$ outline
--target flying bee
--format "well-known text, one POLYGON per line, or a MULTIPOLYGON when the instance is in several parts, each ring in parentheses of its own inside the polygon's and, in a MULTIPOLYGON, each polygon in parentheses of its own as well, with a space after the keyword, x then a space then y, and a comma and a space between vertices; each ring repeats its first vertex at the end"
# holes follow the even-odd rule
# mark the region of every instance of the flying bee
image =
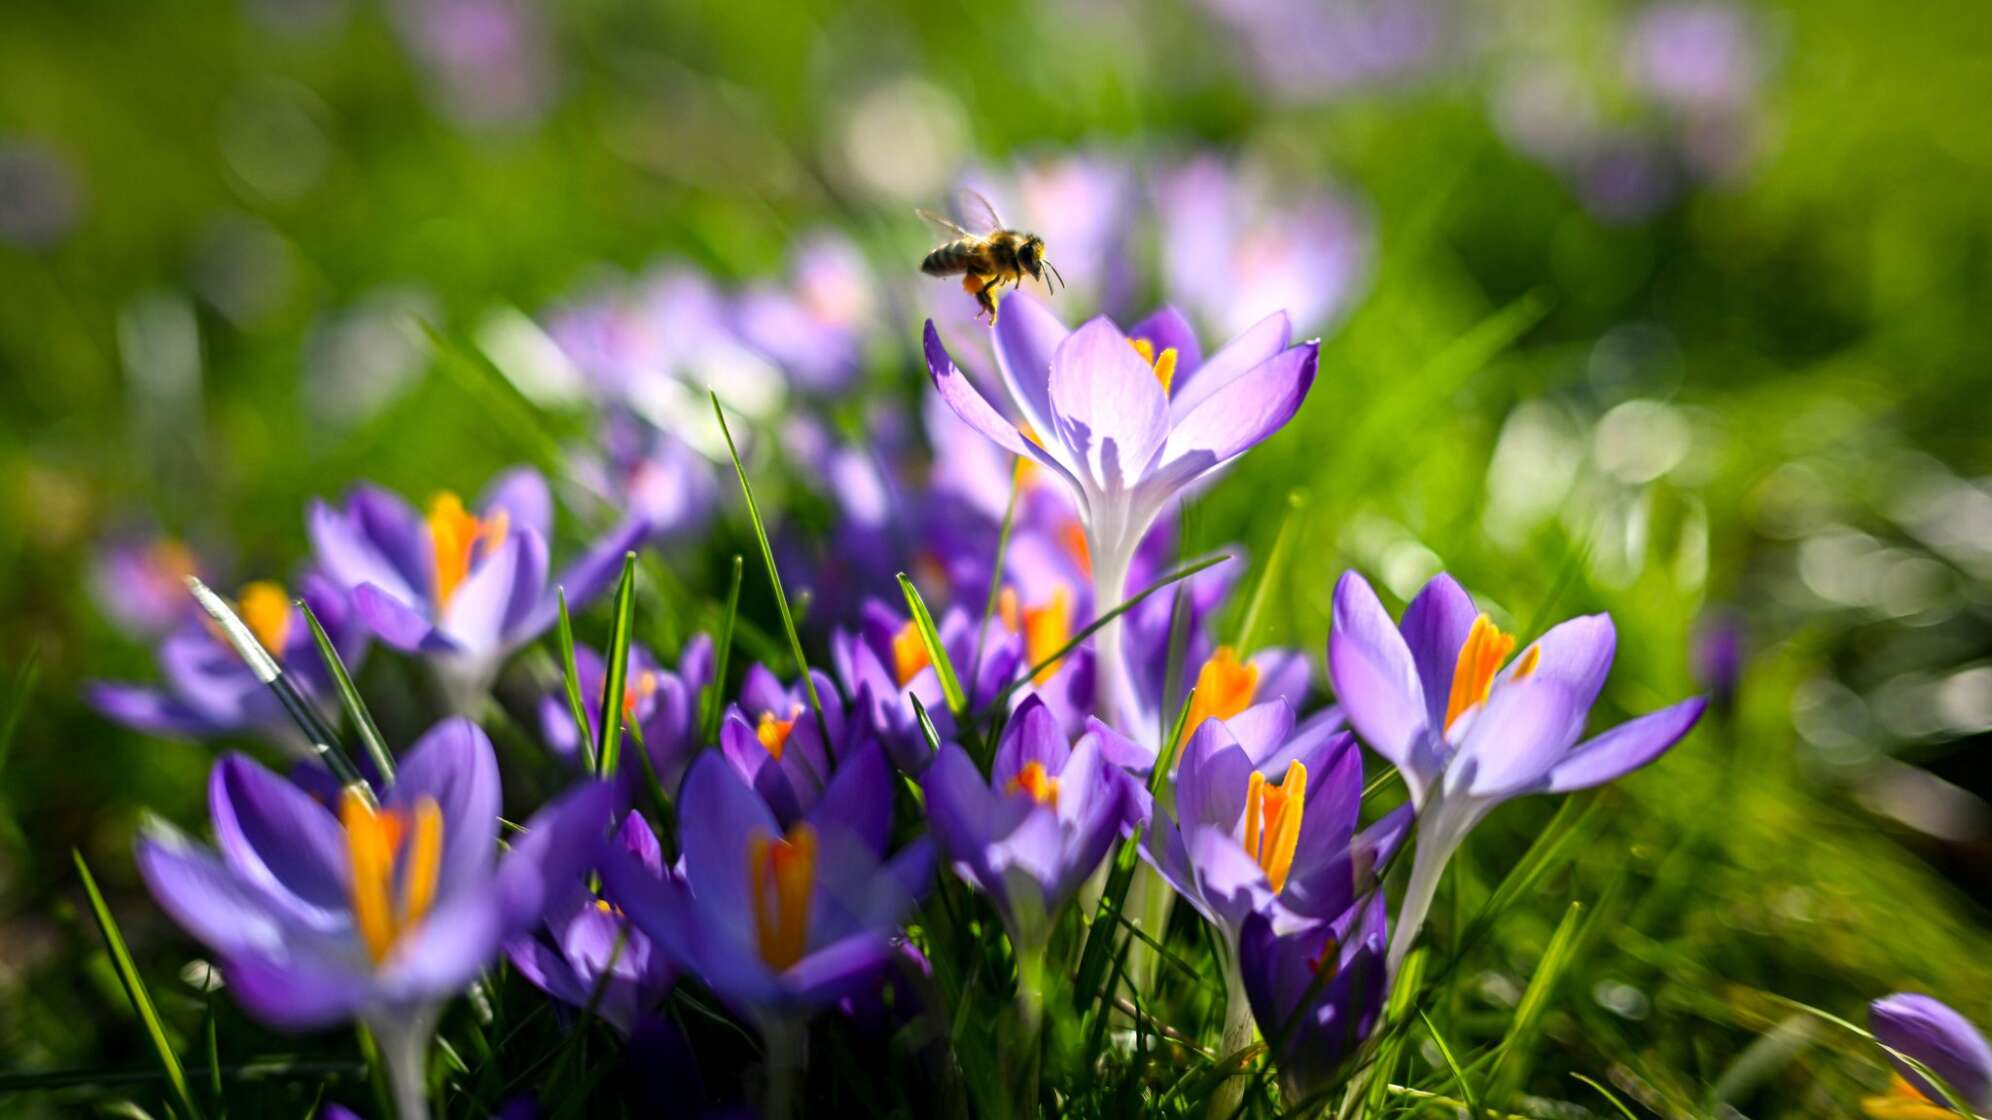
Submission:
POLYGON ((962 224, 925 209, 917 212, 952 238, 930 252, 920 266, 923 273, 939 277, 961 274, 963 289, 973 296, 993 327, 997 314, 997 293, 1003 284, 1020 285, 1025 277, 1046 283, 1048 290, 1053 280, 1063 286, 1062 277, 1045 256, 1044 241, 1035 234, 1004 228, 988 201, 973 190, 963 190, 957 195, 962 224))

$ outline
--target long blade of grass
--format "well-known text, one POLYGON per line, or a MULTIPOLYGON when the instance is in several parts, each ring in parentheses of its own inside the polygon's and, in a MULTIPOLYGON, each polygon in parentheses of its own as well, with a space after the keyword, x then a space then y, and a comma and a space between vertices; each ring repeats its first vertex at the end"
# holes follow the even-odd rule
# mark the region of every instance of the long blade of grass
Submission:
POLYGON ((1308 497, 1305 491, 1296 489, 1288 495, 1286 512, 1240 621, 1233 644, 1241 661, 1248 657, 1252 649, 1251 643, 1258 629, 1273 587, 1284 569, 1291 549, 1294 524, 1307 503, 1308 497))
POLYGON ((557 637, 564 688, 571 715, 577 728, 577 739, 587 772, 598 772, 599 766, 594 737, 594 730, 586 714, 584 698, 579 679, 570 612, 563 587, 556 589, 558 609, 557 637))
POLYGON ((744 557, 736 553, 731 561, 728 593, 715 645, 713 675, 702 700, 701 743, 716 743, 725 706, 724 701, 730 656, 737 622, 739 601, 744 572, 744 557))
POLYGON ((0 770, 4 768, 9 757, 29 699, 38 680, 40 669, 40 652, 38 647, 29 651, 16 675, 14 683, 7 699, 4 716, 0 716, 0 770))
POLYGON ((944 697, 950 711, 958 721, 966 717, 967 700, 955 670, 941 641, 931 614, 915 584, 905 572, 899 572, 896 578, 906 601, 917 632, 940 681, 944 697))
POLYGON ((395 772, 393 758, 369 710, 354 684, 347 668, 307 601, 300 596, 293 603, 302 613, 310 629, 321 659, 332 679, 342 707, 369 754, 383 783, 393 783, 395 772))
POLYGON ((709 390, 709 396, 739 482, 753 529, 762 554, 793 656, 798 667, 823 744, 831 744, 828 725, 809 665, 780 576, 767 532, 716 392, 709 390))
POLYGON ((150 1040, 171 1089, 177 1108, 187 1117, 197 1120, 203 1115, 193 1098, 185 1072, 169 1041, 148 990, 131 956, 118 924, 110 912, 91 872, 80 851, 72 851, 73 860, 86 892, 96 922, 104 938, 115 969, 128 997, 150 1040))
POLYGON ((1590 1087, 1604 1097, 1618 1112, 1629 1120, 1640 1120, 1629 1107, 1614 1094, 1598 1082, 1582 1074, 1572 1073, 1571 1078, 1590 1087))
POLYGON ((1461 1095, 1471 1116, 1479 1117, 1483 1113, 1477 1095, 1443 1035, 1432 1022, 1425 1010, 1419 1009, 1419 1017, 1460 1089, 1461 1095))
POLYGON ((603 702, 600 739, 600 776, 611 779, 617 774, 623 725, 623 704, 627 686, 629 651, 634 620, 635 552, 625 553, 623 567, 614 598, 615 619, 611 635, 607 666, 607 686, 603 702))
POLYGON ((1518 1005, 1509 1031, 1501 1044, 1502 1056, 1493 1073, 1493 1101, 1507 1103, 1525 1082, 1533 1062, 1533 1047, 1541 1026, 1541 1021, 1558 983, 1572 962, 1584 907, 1581 902, 1571 901, 1543 954, 1518 1005))

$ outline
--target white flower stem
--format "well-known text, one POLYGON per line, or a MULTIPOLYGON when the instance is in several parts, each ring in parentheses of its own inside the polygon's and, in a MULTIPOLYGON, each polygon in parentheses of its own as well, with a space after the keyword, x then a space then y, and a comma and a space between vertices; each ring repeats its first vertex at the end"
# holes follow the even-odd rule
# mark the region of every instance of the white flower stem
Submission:
POLYGON ((807 1060, 807 1024, 790 1016, 771 1016, 760 1024, 765 1051, 768 1086, 764 1115, 770 1120, 783 1120, 798 1115, 807 1060))
POLYGON ((387 1076, 398 1120, 429 1120, 426 1089, 427 1059, 441 1005, 424 1005, 400 1016, 384 1016, 368 1019, 368 1026, 374 1036, 387 1076))
MULTIPOLYGON (((1255 1033, 1255 1023, 1242 978, 1237 951, 1226 954, 1225 977, 1227 998, 1222 1037, 1217 1052, 1220 1060, 1229 1063, 1237 1061, 1235 1056, 1252 1044, 1255 1033)), ((1237 1063, 1228 1071, 1230 1075, 1217 1087, 1208 1100, 1206 1114, 1214 1120, 1224 1120, 1235 1113, 1242 1098, 1246 1080, 1243 1074, 1243 1063, 1237 1063)))
POLYGON ((1412 867, 1405 894, 1399 909, 1387 957, 1386 975, 1393 978, 1397 976, 1426 919, 1446 866, 1470 826, 1456 826, 1437 803, 1427 803, 1425 817, 1420 823, 1412 867))
MULTIPOLYGON (((1104 723, 1115 724, 1121 701, 1123 664, 1122 651, 1124 615, 1116 614, 1096 635, 1095 665, 1096 713, 1104 723)), ((1105 614, 1119 605, 1125 593, 1125 584, 1131 560, 1130 548, 1118 539, 1101 540, 1097 532, 1091 542, 1094 612, 1096 616, 1105 614)))

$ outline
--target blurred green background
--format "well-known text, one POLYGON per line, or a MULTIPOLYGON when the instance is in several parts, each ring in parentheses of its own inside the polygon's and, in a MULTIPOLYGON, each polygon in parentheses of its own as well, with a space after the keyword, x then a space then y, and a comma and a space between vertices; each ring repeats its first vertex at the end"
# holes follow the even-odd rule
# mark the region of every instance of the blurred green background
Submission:
MULTIPOLYGON (((0 1062, 10 1071, 145 1067, 143 1044, 80 904, 69 849, 90 859, 155 983, 167 988, 192 951, 138 889, 128 851, 144 810, 196 825, 213 747, 148 740, 108 725, 80 702, 85 679, 150 677, 150 652, 100 613, 84 578, 107 533, 152 524, 227 556, 231 573, 289 572, 305 553, 302 504, 367 477, 417 497, 444 485, 468 492, 533 449, 462 365, 507 313, 537 317, 612 275, 678 257, 729 285, 778 272, 799 231, 842 227, 897 284, 927 245, 909 210, 965 168, 1098 149, 1154 175, 1206 147, 1271 168, 1285 188, 1346 190, 1371 222, 1374 252, 1341 320, 1327 321, 1320 378, 1302 415, 1195 509, 1193 541, 1267 552, 1292 489, 1306 492, 1293 561, 1275 588, 1277 639, 1319 651, 1335 573, 1359 565, 1401 599, 1442 563, 1522 625, 1607 608, 1622 635, 1607 707, 1640 712, 1697 687, 1691 653, 1712 628, 1731 627, 1746 654, 1734 705, 1660 765, 1602 796, 1588 849, 1482 951, 1455 1014, 1495 1035, 1570 900, 1598 908, 1581 965, 1556 994, 1531 1088, 1577 1100, 1576 1069, 1662 1114, 1839 1115, 1882 1078, 1871 1054, 1780 999, 1859 1019, 1864 1001, 1900 987, 1927 989, 1992 1024, 1992 763, 1992 332, 1992 17, 1970 0, 1899 6, 1828 0, 1729 8, 1751 37, 1745 105, 1711 173, 1688 175, 1701 135, 1668 136, 1687 156, 1628 210, 1609 167, 1563 163, 1529 92, 1549 72, 1589 83, 1591 112, 1640 130, 1652 115, 1625 77, 1632 4, 1418 5, 1423 50, 1331 73, 1332 51, 1281 60, 1251 31, 1274 4, 1093 1, 953 7, 907 2, 668 4, 263 0, 75 4, 13 0, 0 11, 0 662, 9 686, 33 654, 40 668, 0 771, 0 1062)), ((1464 893, 1495 883, 1555 806, 1525 801, 1498 814, 1467 850, 1464 893)), ((920 313, 888 301, 870 383, 912 404, 925 383, 911 356, 920 313)), ((703 594, 739 529, 673 567, 703 594)), ((201 998, 182 986, 166 996, 168 1019, 194 1023, 201 998)), ((43 1094, 0 1098, 0 1112, 80 1100, 43 1094)), ((1388 21, 1392 4, 1346 5, 1388 21)))

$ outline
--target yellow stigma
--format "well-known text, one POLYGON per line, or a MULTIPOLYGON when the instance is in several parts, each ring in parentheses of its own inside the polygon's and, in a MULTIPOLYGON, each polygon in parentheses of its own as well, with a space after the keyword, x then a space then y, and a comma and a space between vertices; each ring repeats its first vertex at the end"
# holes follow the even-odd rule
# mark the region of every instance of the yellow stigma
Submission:
POLYGON ((1077 519, 1067 519, 1057 527, 1057 540, 1084 576, 1090 578, 1092 573, 1092 563, 1090 548, 1084 527, 1077 519))
MULTIPOLYGON (((1445 728, 1449 729, 1461 715, 1487 700, 1498 671, 1514 648, 1516 638, 1500 631, 1484 612, 1476 618, 1456 660, 1445 720, 1445 728)), ((1515 680, 1524 680, 1534 672, 1540 660, 1539 647, 1531 646, 1516 667, 1515 680)))
POLYGON ((788 831, 786 838, 775 838, 758 829, 750 838, 748 855, 753 919, 758 953, 769 967, 784 971, 802 958, 807 947, 810 900, 817 854, 816 833, 807 823, 799 823, 788 831))
POLYGON ((445 490, 432 498, 426 520, 433 548, 434 566, 432 591, 436 608, 440 610, 446 607, 469 573, 475 548, 479 543, 494 544, 503 540, 509 531, 509 521, 505 510, 494 511, 490 517, 481 519, 468 512, 456 494, 445 490))
POLYGON ((639 704, 653 696, 658 688, 658 677, 654 670, 643 670, 631 679, 626 687, 622 703, 623 716, 626 722, 635 720, 639 704))
POLYGON ((1888 1092, 1884 1095, 1863 1098, 1861 1106, 1864 1113, 1873 1120, 1943 1120, 1957 1116, 1951 1109, 1931 1101, 1912 1084, 1898 1074, 1894 1074, 1888 1092))
POLYGON ((785 719, 778 718, 772 711, 763 711, 760 716, 756 730, 758 740, 771 757, 778 761, 782 758, 788 740, 793 730, 798 712, 785 719))
POLYGON ((899 686, 904 687, 931 665, 931 659, 915 622, 908 620, 892 638, 892 647, 895 674, 899 686))
POLYGON ((292 625, 291 604, 281 585, 271 581, 254 581, 243 587, 237 598, 237 608, 242 620, 263 647, 274 656, 282 657, 292 625))
MULTIPOLYGON (((999 597, 999 617, 1005 628, 1024 637, 1026 665, 1038 665, 1064 647, 1071 638, 1072 603, 1069 591, 1061 584, 1047 603, 1034 607, 1021 607, 1014 589, 1004 588, 999 597)), ((1041 685, 1049 681, 1057 672, 1063 661, 1052 661, 1032 677, 1035 684, 1041 685)))
POLYGON ((1186 739, 1208 719, 1228 720, 1244 711, 1254 700, 1260 677, 1259 667, 1251 662, 1240 662, 1233 647, 1226 645, 1218 648, 1199 670, 1188 713, 1183 724, 1183 735, 1186 739))
POLYGON ((1130 339, 1132 346, 1146 364, 1150 366, 1166 397, 1170 393, 1178 359, 1178 351, 1172 347, 1164 349, 1158 357, 1151 341, 1144 338, 1130 339))
POLYGON ((1049 775, 1042 763, 1034 761, 1026 764, 1007 786, 1009 793, 1025 792, 1038 804, 1055 808, 1058 800, 1060 780, 1049 775))
POLYGON ((442 851, 443 820, 437 801, 424 796, 415 806, 413 835, 401 867, 402 895, 398 907, 391 900, 398 856, 408 829, 402 815, 391 810, 375 810, 358 791, 348 790, 341 800, 341 819, 346 838, 350 867, 349 893, 355 923, 372 962, 382 964, 400 938, 424 920, 435 899, 442 851))
POLYGON ((1282 892, 1291 869, 1303 816, 1307 779, 1306 767, 1297 760, 1290 762, 1280 786, 1269 785, 1262 774, 1254 770, 1248 779, 1244 847, 1265 873, 1274 893, 1282 892))

